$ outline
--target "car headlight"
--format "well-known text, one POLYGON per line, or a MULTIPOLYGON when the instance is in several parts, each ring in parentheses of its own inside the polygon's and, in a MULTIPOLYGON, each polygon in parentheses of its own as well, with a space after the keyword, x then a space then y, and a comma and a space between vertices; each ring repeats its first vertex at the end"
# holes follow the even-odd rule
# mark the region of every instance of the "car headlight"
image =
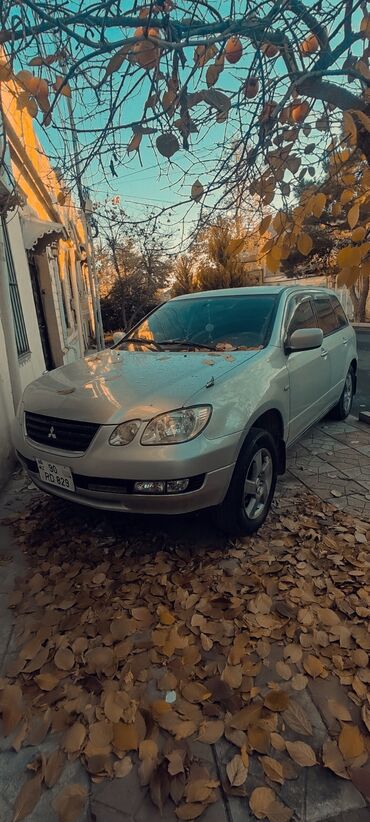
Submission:
POLYGON ((211 406, 196 406, 172 411, 158 416, 152 419, 146 427, 142 435, 141 440, 141 445, 152 445, 175 444, 189 441, 195 438, 207 425, 211 416, 212 410, 211 406))
POLYGON ((136 435, 139 429, 141 424, 141 420, 131 420, 118 425, 112 433, 109 439, 109 444, 113 446, 123 446, 130 443, 136 435))

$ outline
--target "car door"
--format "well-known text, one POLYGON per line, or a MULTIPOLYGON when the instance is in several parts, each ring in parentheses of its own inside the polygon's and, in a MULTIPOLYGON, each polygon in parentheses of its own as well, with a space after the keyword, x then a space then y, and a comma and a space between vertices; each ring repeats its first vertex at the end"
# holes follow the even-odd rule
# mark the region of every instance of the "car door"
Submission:
POLYGON ((353 331, 350 326, 348 319, 338 298, 334 294, 330 296, 331 304, 335 314, 338 328, 338 354, 333 362, 333 377, 336 395, 336 400, 339 400, 341 394, 344 386, 345 379, 353 357, 353 347, 351 343, 353 338, 353 331))
MULTIPOLYGON (((289 378, 289 442, 293 441, 298 437, 325 413, 327 392, 330 387, 330 373, 329 358, 324 349, 319 348, 311 350, 287 353, 287 366, 289 378)), ((294 295, 288 307, 287 317, 285 327, 285 342, 296 329, 318 327, 317 319, 313 308, 311 295, 294 295)))
POLYGON ((342 391, 346 374, 348 369, 346 362, 344 340, 349 338, 339 326, 337 316, 333 307, 331 295, 327 294, 315 294, 313 302, 317 320, 318 327, 322 329, 324 337, 323 344, 323 350, 327 352, 327 358, 329 365, 330 377, 327 391, 325 396, 326 404, 324 411, 329 410, 338 400, 342 391))

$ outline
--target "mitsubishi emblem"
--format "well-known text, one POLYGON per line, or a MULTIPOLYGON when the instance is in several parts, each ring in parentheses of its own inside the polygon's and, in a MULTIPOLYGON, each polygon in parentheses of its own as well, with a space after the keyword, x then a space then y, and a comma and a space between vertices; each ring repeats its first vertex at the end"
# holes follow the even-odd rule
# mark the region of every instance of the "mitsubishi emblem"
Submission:
POLYGON ((55 431, 53 424, 50 428, 48 435, 48 438, 52 439, 56 439, 57 438, 55 432, 55 431))

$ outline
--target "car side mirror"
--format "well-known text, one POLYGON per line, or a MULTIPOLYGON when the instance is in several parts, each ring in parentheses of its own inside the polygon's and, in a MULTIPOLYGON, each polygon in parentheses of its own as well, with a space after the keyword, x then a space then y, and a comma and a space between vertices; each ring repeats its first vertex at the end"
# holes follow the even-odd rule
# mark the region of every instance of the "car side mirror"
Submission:
POLYGON ((285 349, 287 353, 291 353, 299 351, 304 351, 316 349, 321 347, 323 342, 323 330, 316 328, 304 328, 293 331, 286 342, 285 349))
POLYGON ((114 346, 119 344, 123 339, 125 337, 125 333, 123 332, 115 332, 113 335, 113 344, 114 346))

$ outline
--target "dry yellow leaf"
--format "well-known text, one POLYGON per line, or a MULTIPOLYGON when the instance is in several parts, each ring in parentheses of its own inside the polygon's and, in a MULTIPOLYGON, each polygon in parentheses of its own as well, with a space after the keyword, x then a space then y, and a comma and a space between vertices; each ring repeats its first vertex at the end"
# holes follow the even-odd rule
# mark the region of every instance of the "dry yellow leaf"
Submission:
POLYGON ((263 754, 268 753, 270 745, 270 735, 269 731, 257 726, 253 726, 249 727, 247 732, 248 736, 248 740, 250 747, 258 752, 263 754))
POLYGON ((310 736, 313 732, 312 725, 308 716, 302 706, 297 702, 292 699, 283 714, 283 719, 289 727, 297 733, 310 736))
POLYGON ((311 677, 315 678, 322 675, 325 671, 325 667, 319 658, 312 655, 309 655, 304 658, 303 662, 303 666, 306 671, 311 677))
POLYGON ((293 689, 297 691, 301 691, 305 689, 307 685, 308 681, 308 679, 305 675, 301 674, 297 674, 292 678, 291 683, 291 685, 293 689))
POLYGON ((289 702, 289 696, 287 692, 278 690, 273 690, 268 693, 264 701, 264 705, 268 708, 273 711, 281 711, 285 710, 288 706, 289 702))
POLYGON ((329 710, 333 717, 341 721, 350 722, 352 718, 350 713, 346 706, 334 699, 329 699, 328 704, 329 710))
POLYGON ((86 737, 86 728, 82 723, 77 721, 67 730, 65 734, 63 743, 63 747, 67 753, 74 753, 80 751, 82 747, 86 737))
POLYGON ((282 785, 284 781, 283 765, 272 757, 268 756, 263 756, 259 758, 263 768, 265 774, 270 780, 275 781, 282 785))
POLYGON ((285 647, 283 653, 284 659, 292 663, 296 663, 301 661, 303 654, 301 646, 296 644, 290 644, 285 647))
POLYGON ((284 751, 286 747, 285 739, 278 733, 276 732, 272 732, 270 738, 271 744, 276 750, 280 751, 284 751))
POLYGON ((350 229, 354 229, 357 224, 359 217, 359 206, 356 202, 351 208, 348 213, 347 218, 350 229))
POLYGON ((297 242, 297 246, 298 250, 302 255, 307 256, 311 251, 313 246, 313 242, 311 237, 307 233, 303 232, 298 236, 297 242))
POLYGON ((28 816, 33 811, 39 800, 41 795, 41 789, 42 779, 41 774, 37 774, 37 775, 25 783, 20 790, 15 803, 14 810, 13 822, 20 822, 28 816))
POLYGON ((328 739, 324 742, 322 754, 323 762, 324 766, 330 769, 337 775, 348 780, 349 777, 345 767, 345 763, 336 741, 328 739))
POLYGON ((265 787, 258 787, 253 790, 249 799, 249 805, 252 812, 256 817, 258 819, 262 819, 268 815, 268 810, 276 798, 276 794, 271 788, 265 787))
POLYGON ((275 666, 276 670, 276 671, 280 677, 287 681, 292 678, 292 671, 288 664, 282 661, 278 661, 275 666))
POLYGON ((91 743, 98 748, 104 747, 108 745, 112 742, 113 736, 113 731, 114 725, 110 722, 106 720, 102 720, 91 724, 89 728, 89 735, 91 743))
POLYGON ((158 745, 153 739, 147 739, 140 742, 139 749, 139 756, 140 760, 149 758, 155 760, 157 759, 158 755, 158 745))
POLYGON ((365 749, 364 739, 357 726, 350 725, 346 725, 342 727, 339 737, 338 742, 339 749, 345 760, 347 762, 361 755, 365 749))
POLYGON ((291 757, 296 763, 302 767, 311 767, 317 764, 316 756, 311 746, 303 742, 299 741, 294 742, 286 741, 286 749, 291 757))
POLYGON ((224 724, 223 720, 206 720, 201 724, 198 738, 200 742, 211 744, 216 743, 220 739, 223 734, 224 730, 224 724))
POLYGON ((192 703, 202 702, 208 700, 211 694, 203 684, 196 682, 192 682, 185 685, 182 690, 182 694, 185 699, 192 703))
POLYGON ((113 725, 113 745, 117 750, 124 751, 137 750, 139 744, 136 726, 120 722, 113 725))
POLYGON ((126 756, 121 760, 116 761, 113 766, 114 774, 115 778, 123 778, 129 774, 132 769, 133 764, 131 758, 128 756, 126 756))
POLYGON ((65 787, 52 803, 53 808, 57 811, 59 822, 73 822, 78 819, 79 819, 84 808, 87 798, 87 791, 84 786, 77 784, 70 784, 65 787))
POLYGON ((227 763, 226 768, 226 772, 231 786, 241 786, 245 781, 247 777, 248 773, 249 760, 248 755, 245 755, 243 759, 241 755, 237 754, 227 763))
POLYGON ((75 663, 75 658, 73 653, 71 649, 67 648, 61 648, 57 650, 54 659, 54 663, 58 669, 66 671, 70 671, 73 667, 75 663))

